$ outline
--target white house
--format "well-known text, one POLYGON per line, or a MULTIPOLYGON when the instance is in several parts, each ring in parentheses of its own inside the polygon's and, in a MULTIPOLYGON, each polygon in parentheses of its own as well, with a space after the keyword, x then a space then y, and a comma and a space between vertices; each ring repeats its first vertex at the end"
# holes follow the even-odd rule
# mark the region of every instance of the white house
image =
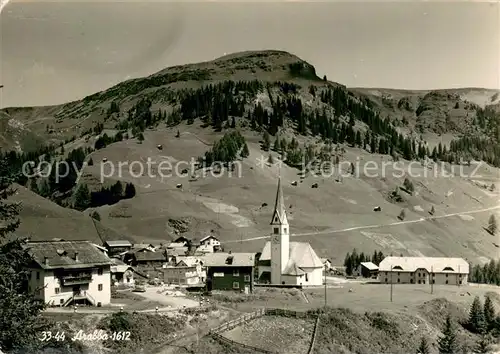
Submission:
POLYGON ((429 284, 432 280, 432 284, 466 285, 468 281, 469 265, 467 261, 461 258, 431 257, 386 257, 379 265, 378 279, 381 283, 424 284, 429 284))
POLYGON ((110 268, 112 264, 111 260, 100 250, 87 241, 41 241, 39 242, 27 242, 24 246, 31 257, 31 262, 27 267, 30 271, 29 290, 36 292, 36 296, 50 306, 66 306, 77 303, 88 304, 95 306, 109 305, 111 298, 111 283, 110 268))
POLYGON ((258 266, 258 275, 260 281, 270 281, 271 284, 290 285, 317 286, 323 284, 323 272, 325 267, 323 263, 309 243, 303 242, 289 242, 289 227, 281 184, 281 180, 279 178, 274 211, 271 223, 272 230, 271 241, 266 242, 260 256, 258 266))
POLYGON ((112 264, 110 269, 112 285, 120 285, 133 286, 135 282, 134 279, 133 268, 129 265, 126 264, 120 260, 115 258, 111 258, 112 264))
POLYGON ((323 265, 326 269, 328 271, 333 270, 334 268, 331 262, 328 258, 320 258, 321 261, 323 265))
POLYGON ((221 242, 214 236, 212 235, 208 235, 200 240, 200 246, 206 245, 204 246, 210 246, 216 248, 221 246, 221 242))

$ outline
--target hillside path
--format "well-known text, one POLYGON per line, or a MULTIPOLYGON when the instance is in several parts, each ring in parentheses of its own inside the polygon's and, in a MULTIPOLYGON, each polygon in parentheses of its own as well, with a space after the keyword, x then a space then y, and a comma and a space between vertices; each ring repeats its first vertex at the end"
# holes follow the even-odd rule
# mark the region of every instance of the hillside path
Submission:
MULTIPOLYGON (((452 213, 436 216, 422 217, 418 219, 414 220, 401 221, 385 224, 381 224, 358 226, 343 229, 333 230, 328 230, 313 232, 291 234, 290 237, 310 236, 315 235, 326 235, 343 232, 350 231, 368 229, 393 226, 406 224, 417 223, 422 222, 428 220, 439 219, 462 215, 472 214, 485 212, 500 209, 500 205, 492 207, 468 211, 452 213)), ((259 236, 261 237, 246 238, 248 239, 233 240, 225 241, 225 243, 234 243, 247 242, 257 240, 266 239, 270 236, 259 236)))

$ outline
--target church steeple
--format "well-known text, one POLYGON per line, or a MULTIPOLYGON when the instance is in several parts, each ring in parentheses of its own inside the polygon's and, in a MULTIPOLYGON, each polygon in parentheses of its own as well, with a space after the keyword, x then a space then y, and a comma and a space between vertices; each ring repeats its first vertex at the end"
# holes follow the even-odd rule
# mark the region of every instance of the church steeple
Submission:
POLYGON ((281 179, 279 176, 278 181, 278 186, 277 190, 274 210, 273 215, 271 222, 271 225, 283 224, 287 224, 286 211, 285 205, 284 202, 284 198, 281 185, 281 179))

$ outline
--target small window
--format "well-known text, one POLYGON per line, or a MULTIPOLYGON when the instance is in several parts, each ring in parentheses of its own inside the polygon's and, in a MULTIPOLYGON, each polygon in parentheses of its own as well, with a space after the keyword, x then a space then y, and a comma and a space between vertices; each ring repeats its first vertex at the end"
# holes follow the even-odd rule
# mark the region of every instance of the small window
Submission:
POLYGON ((424 280, 421 282, 424 284, 426 284, 426 281, 424 280))
POLYGON ((462 284, 462 280, 460 280, 459 282, 460 286, 462 284))
POLYGON ((36 275, 36 279, 39 280, 40 278, 40 272, 37 272, 36 275))
POLYGON ((433 284, 435 284, 435 280, 433 278, 432 283, 433 284))
POLYGON ((398 278, 397 282, 400 283, 400 279, 398 278))
POLYGON ((98 275, 103 275, 103 269, 102 268, 98 268, 98 275))
POLYGON ((233 271, 233 276, 238 277, 239 275, 239 271, 240 270, 236 269, 234 270, 233 271))
POLYGON ((245 276, 244 274, 244 281, 246 282, 250 282, 250 275, 246 274, 245 276))
POLYGON ((103 289, 103 284, 99 284, 98 287, 98 291, 102 291, 103 289))
POLYGON ((305 276, 305 280, 307 283, 308 279, 308 275, 306 272, 305 276))
POLYGON ((233 289, 239 289, 239 282, 233 282, 233 289))
POLYGON ((400 276, 400 272, 399 271, 397 275, 400 276))
POLYGON ((385 282, 387 283, 388 282, 388 278, 385 278, 385 282))
POLYGON ((274 234, 279 234, 279 228, 274 228, 274 234))
POLYGON ((60 304, 63 304, 64 303, 64 299, 60 299, 60 304))
POLYGON ((448 280, 447 281, 446 279, 445 284, 448 284, 448 280))
POLYGON ((287 231, 287 228, 284 228, 284 232, 286 235, 287 231))
POLYGON ((60 289, 61 288, 57 287, 55 289, 55 294, 59 294, 60 293, 60 289))
POLYGON ((446 278, 448 278, 448 274, 446 274, 446 278))
POLYGON ((418 284, 421 284, 421 280, 418 280, 418 284))

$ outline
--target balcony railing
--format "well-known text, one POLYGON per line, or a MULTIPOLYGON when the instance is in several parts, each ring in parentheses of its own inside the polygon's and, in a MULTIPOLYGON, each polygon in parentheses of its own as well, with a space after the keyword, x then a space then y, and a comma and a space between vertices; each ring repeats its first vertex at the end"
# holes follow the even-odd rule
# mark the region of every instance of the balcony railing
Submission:
POLYGON ((62 285, 67 286, 72 285, 89 283, 92 279, 92 274, 90 273, 81 273, 79 274, 74 274, 61 276, 60 280, 61 278, 62 285))

